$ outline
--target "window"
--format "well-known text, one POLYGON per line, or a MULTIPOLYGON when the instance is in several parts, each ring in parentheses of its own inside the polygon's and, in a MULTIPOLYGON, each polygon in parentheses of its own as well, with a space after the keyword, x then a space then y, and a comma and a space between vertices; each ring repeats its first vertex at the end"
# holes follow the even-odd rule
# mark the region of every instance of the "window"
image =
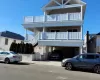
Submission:
POLYGON ((7 52, 1 52, 0 54, 5 55, 9 55, 9 53, 7 52))
POLYGON ((86 59, 95 59, 95 55, 86 55, 86 59))
POLYGON ((97 54, 95 57, 96 59, 100 57, 98 56, 97 54))
POLYGON ((68 32, 78 32, 78 30, 76 29, 68 29, 68 32))
POLYGON ((68 32, 73 32, 73 30, 71 29, 69 29, 68 32))
POLYGON ((8 40, 9 39, 5 38, 5 45, 8 45, 8 40))
POLYGON ((51 32, 60 32, 60 30, 51 30, 51 32))
POLYGON ((14 40, 14 43, 16 43, 16 40, 14 40))
POLYGON ((80 55, 79 58, 81 59, 85 59, 87 57, 84 55, 80 55))
POLYGON ((73 29, 73 32, 77 32, 77 29, 73 29))

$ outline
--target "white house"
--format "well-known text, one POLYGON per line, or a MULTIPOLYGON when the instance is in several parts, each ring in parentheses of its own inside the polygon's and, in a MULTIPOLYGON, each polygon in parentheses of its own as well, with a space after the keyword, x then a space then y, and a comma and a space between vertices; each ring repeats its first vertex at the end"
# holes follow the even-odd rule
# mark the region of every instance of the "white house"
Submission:
POLYGON ((12 42, 14 42, 19 43, 24 42, 24 37, 19 34, 8 31, 2 31, 4 32, 0 32, 0 50, 9 51, 10 46, 12 42))
POLYGON ((23 26, 26 30, 26 41, 32 43, 34 46, 35 44, 34 49, 35 53, 38 54, 36 59, 42 60, 46 60, 48 57, 48 53, 56 49, 57 50, 61 50, 64 57, 64 58, 68 57, 72 57, 78 54, 80 54, 82 53, 83 39, 83 26, 85 11, 86 7, 86 3, 80 0, 49 0, 49 1, 42 9, 44 13, 44 15, 38 16, 26 16, 24 19, 24 23, 22 24, 23 26), (27 30, 34 32, 34 35, 29 35, 27 32, 27 30))

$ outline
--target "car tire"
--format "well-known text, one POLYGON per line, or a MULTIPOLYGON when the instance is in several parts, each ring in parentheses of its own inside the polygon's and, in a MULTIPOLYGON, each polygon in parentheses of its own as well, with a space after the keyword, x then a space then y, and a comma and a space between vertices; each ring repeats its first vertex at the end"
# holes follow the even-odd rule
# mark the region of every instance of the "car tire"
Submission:
POLYGON ((68 70, 72 70, 73 68, 72 63, 66 63, 66 65, 65 69, 68 70))
POLYGON ((94 72, 98 74, 100 74, 100 65, 96 65, 94 68, 94 72))
POLYGON ((6 58, 4 62, 6 63, 4 64, 9 64, 10 63, 10 59, 8 58, 6 58))

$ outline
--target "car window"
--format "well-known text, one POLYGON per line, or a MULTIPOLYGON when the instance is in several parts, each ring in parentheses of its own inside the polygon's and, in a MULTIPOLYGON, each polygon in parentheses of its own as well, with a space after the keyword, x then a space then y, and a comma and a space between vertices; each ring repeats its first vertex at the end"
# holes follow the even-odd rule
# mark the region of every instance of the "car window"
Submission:
POLYGON ((100 58, 99 55, 96 55, 95 58, 96 59, 100 58))
POLYGON ((1 52, 0 54, 4 54, 4 52, 1 52))
POLYGON ((86 59, 95 59, 95 55, 86 55, 86 59))
POLYGON ((18 54, 12 51, 9 53, 16 54, 18 54))
POLYGON ((87 57, 84 55, 80 55, 79 58, 81 59, 85 59, 87 57))
POLYGON ((1 52, 0 54, 9 55, 9 53, 5 52, 1 52))

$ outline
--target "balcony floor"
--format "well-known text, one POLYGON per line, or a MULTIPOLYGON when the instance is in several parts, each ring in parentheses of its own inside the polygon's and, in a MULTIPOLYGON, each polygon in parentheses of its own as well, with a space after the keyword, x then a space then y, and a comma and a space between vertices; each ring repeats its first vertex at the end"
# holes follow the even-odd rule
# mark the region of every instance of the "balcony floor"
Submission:
POLYGON ((64 46, 67 47, 65 46, 74 47, 79 47, 83 45, 83 40, 39 40, 38 43, 38 45, 43 46, 64 46))
POLYGON ((58 26, 56 27, 67 26, 80 26, 84 23, 83 22, 82 20, 77 21, 71 20, 73 21, 59 21, 45 22, 37 22, 31 23, 27 23, 21 24, 26 28, 30 28, 43 27, 53 27, 58 26))

